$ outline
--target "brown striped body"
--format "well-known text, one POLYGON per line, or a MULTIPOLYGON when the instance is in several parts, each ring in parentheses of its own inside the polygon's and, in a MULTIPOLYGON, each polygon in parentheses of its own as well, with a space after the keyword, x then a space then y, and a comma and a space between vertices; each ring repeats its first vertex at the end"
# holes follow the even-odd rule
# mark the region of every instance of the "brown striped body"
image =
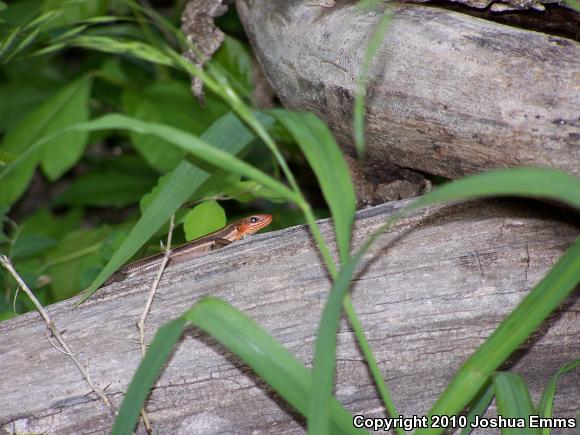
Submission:
MULTIPOLYGON (((255 233, 269 224, 272 220, 272 215, 261 214, 259 215, 253 215, 235 222, 219 230, 187 243, 172 250, 169 258, 168 265, 183 262, 193 258, 201 256, 211 251, 228 245, 247 236, 255 233)), ((164 257, 164 253, 159 253, 134 262, 124 266, 112 275, 107 281, 105 285, 115 282, 121 281, 129 277, 155 269, 159 267, 164 257)))

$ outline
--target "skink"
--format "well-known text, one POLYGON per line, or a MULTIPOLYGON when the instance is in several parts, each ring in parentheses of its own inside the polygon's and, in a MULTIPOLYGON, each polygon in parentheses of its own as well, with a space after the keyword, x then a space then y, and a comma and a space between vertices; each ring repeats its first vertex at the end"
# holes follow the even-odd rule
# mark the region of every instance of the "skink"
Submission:
MULTIPOLYGON (((255 233, 270 224, 272 220, 272 216, 267 214, 257 214, 237 221, 219 230, 187 243, 172 250, 169 258, 168 265, 183 262, 228 245, 235 241, 240 240, 247 236, 255 233)), ((160 253, 131 263, 123 267, 113 274, 105 284, 121 281, 129 277, 155 269, 159 267, 163 259, 164 254, 160 253)))

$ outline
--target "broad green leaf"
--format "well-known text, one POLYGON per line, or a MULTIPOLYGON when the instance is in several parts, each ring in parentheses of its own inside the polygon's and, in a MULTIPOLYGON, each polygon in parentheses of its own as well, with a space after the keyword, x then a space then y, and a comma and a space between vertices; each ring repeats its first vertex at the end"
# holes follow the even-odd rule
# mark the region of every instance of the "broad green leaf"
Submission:
POLYGON ((40 13, 40 9, 38 0, 23 0, 16 2, 11 2, 6 9, 2 11, 2 19, 8 24, 15 26, 17 25, 22 26, 33 18, 38 16, 40 13))
MULTIPOLYGON (((17 170, 31 153, 43 147, 46 142, 61 134, 73 131, 95 131, 115 129, 119 129, 151 134, 169 141, 179 147, 186 150, 197 158, 218 168, 249 178, 275 190, 289 200, 295 202, 299 200, 298 196, 284 185, 263 172, 228 153, 210 145, 206 141, 182 131, 162 124, 148 123, 126 116, 118 114, 109 114, 88 122, 74 125, 40 140, 13 162, 7 166, 0 176, 0 181, 17 170)), ((233 140, 230 136, 229 141, 233 140)))
POLYGON ((10 257, 14 260, 35 255, 38 255, 57 244, 57 240, 38 234, 25 234, 18 237, 12 246, 10 257))
POLYGON ((317 178, 326 201, 331 211, 335 227, 335 232, 341 261, 346 262, 350 254, 350 239, 356 203, 354 190, 347 166, 342 153, 328 127, 318 118, 314 115, 309 113, 299 113, 276 110, 271 113, 281 122, 292 135, 307 159, 317 178))
POLYGON ((137 203, 143 195, 151 189, 155 182, 154 174, 149 171, 144 171, 140 174, 128 173, 121 170, 109 169, 99 171, 91 172, 79 178, 73 182, 65 192, 56 199, 56 204, 61 205, 70 205, 102 207, 123 207, 132 204, 137 203))
POLYGON ((222 44, 212 59, 212 64, 221 67, 220 70, 227 72, 228 81, 234 90, 241 95, 248 96, 252 93, 252 64, 250 55, 246 47, 237 40, 231 37, 226 35, 222 44))
MULTIPOLYGON (((170 178, 159 193, 156 200, 149 206, 135 226, 121 247, 114 255, 84 294, 82 300, 86 300, 104 281, 136 252, 170 217, 209 177, 208 173, 196 167, 187 161, 183 161, 172 173, 170 178)), ((256 138, 233 114, 228 114, 213 124, 202 137, 204 141, 213 145, 213 149, 226 153, 237 154, 256 138)), ((271 118, 260 116, 260 121, 267 126, 273 124, 271 118)))
MULTIPOLYGON (((184 82, 174 80, 165 82, 156 83, 144 89, 128 89, 124 92, 122 100, 125 111, 130 115, 141 120, 166 124, 194 134, 202 134, 205 128, 227 112, 227 107, 220 101, 208 95, 205 107, 201 106, 191 93, 189 85, 184 82)), ((174 169, 187 153, 183 150, 175 147, 166 141, 150 136, 131 132, 130 136, 134 145, 152 167, 163 173, 174 169)))
POLYGON ((108 0, 43 0, 43 10, 48 12, 51 11, 58 11, 60 14, 58 18, 52 22, 50 28, 54 28, 64 26, 75 24, 81 21, 106 13, 108 0))
MULTIPOLYGON (((76 164, 83 154, 84 150, 88 143, 88 134, 85 132, 72 132, 65 138, 61 138, 45 145, 41 161, 41 167, 48 178, 53 181, 57 179, 63 174, 76 164)), ((66 127, 73 124, 89 120, 89 99, 92 82, 91 78, 84 78, 79 81, 80 86, 58 113, 58 118, 54 119, 49 127, 44 133, 50 133, 66 127)))
POLYGON ((54 84, 44 81, 40 84, 23 81, 15 81, 9 80, 0 85, 0 101, 3 101, 0 105, 0 131, 11 129, 29 112, 48 98, 54 93, 55 88, 54 84))
POLYGON ((6 220, 6 216, 9 210, 9 208, 4 206, 0 206, 0 246, 4 243, 8 241, 9 241, 8 237, 5 233, 6 229, 5 226, 7 222, 6 220))
MULTIPOLYGON (((580 367, 580 358, 564 365, 553 375, 551 377, 542 395, 538 408, 538 414, 540 418, 553 418, 553 403, 556 392, 557 384, 560 376, 570 371, 580 367)), ((542 431, 542 435, 550 435, 551 432, 549 428, 544 428, 542 431)))
POLYGON ((77 294, 82 288, 84 273, 89 269, 93 273, 96 268, 102 267, 103 261, 100 250, 104 241, 110 231, 107 227, 96 230, 80 230, 74 231, 64 237, 59 243, 54 250, 47 254, 47 261, 44 266, 45 272, 51 279, 50 285, 52 294, 56 300, 62 300, 77 294))
POLYGON ((206 201, 199 204, 189 211, 185 217, 184 224, 184 228, 186 240, 190 241, 198 238, 222 228, 226 225, 226 215, 224 210, 217 201, 206 201))
POLYGON ((78 208, 74 208, 65 214, 53 215, 46 207, 38 210, 33 214, 25 218, 20 224, 19 235, 38 235, 57 240, 60 239, 72 231, 78 229, 83 220, 83 211, 78 208))
MULTIPOLYGON (((530 415, 536 415, 536 411, 532 403, 527 386, 519 375, 515 373, 503 372, 495 374, 493 382, 498 415, 508 419, 524 419, 526 427, 528 424, 530 415)), ((502 435, 540 435, 540 429, 524 428, 501 428, 502 435)))
POLYGON ((19 162, 18 171, 2 176, 5 172, 6 168, 0 175, 2 189, 0 189, 0 206, 10 206, 22 195, 28 186, 32 178, 39 159, 37 155, 30 155, 27 159, 23 159, 19 162))
MULTIPOLYGON (((87 132, 67 132, 44 142, 42 148, 36 145, 40 139, 46 137, 75 123, 80 122, 86 119, 83 113, 76 114, 72 113, 74 109, 78 110, 78 103, 87 95, 91 82, 89 78, 83 77, 60 90, 51 98, 28 114, 17 126, 8 132, 0 148, 3 152, 12 153, 19 155, 18 159, 4 168, 0 175, 2 182, 2 189, 0 189, 0 205, 10 205, 22 195, 29 183, 37 164, 42 158, 53 175, 55 175, 64 167, 51 164, 52 159, 46 150, 51 150, 56 153, 60 153, 61 147, 70 146, 73 154, 78 153, 79 144, 86 145, 87 132), (10 171, 10 167, 18 161, 18 171, 10 171)), ((71 163, 71 155, 68 155, 67 165, 71 163)))

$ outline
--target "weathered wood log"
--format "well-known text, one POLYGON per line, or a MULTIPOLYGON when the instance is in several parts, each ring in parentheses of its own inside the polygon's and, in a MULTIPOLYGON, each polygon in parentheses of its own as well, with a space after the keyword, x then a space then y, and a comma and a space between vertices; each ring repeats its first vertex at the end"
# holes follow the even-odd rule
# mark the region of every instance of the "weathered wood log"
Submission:
MULTIPOLYGON (((578 234, 577 216, 555 209, 543 213, 545 206, 527 202, 490 201, 428 209, 405 219, 382 239, 355 280, 353 298, 360 318, 401 414, 424 414, 462 363, 544 275, 578 234)), ((166 270, 147 325, 149 338, 160 325, 182 313, 204 294, 223 298, 252 316, 307 365, 311 364, 315 332, 330 283, 306 228, 297 227, 255 237, 166 270)), ((154 388, 147 408, 156 433, 300 433, 304 422, 240 361, 212 339, 195 329, 186 333, 154 388)), ((87 386, 70 360, 50 346, 45 337, 45 327, 35 312, 0 323, 0 428, 8 432, 76 433, 109 431, 112 422, 101 402, 87 393, 87 386)), ((75 310, 75 298, 47 308, 75 351, 83 350, 89 361, 92 381, 106 390, 118 406, 140 359, 135 322, 142 310, 154 274, 149 274, 105 287, 75 310)), ((549 377, 559 366, 580 355, 580 300, 572 297, 518 353, 508 366, 524 375, 536 400, 549 377)), ((351 412, 380 417, 381 408, 348 324, 340 327, 336 395, 351 412)), ((555 415, 571 417, 578 411, 580 374, 577 370, 561 378, 555 403, 555 415)), ((356 224, 355 245, 384 222, 404 201, 361 211, 356 224)), ((330 239, 331 226, 323 221, 323 233, 330 239)))
MULTIPOLYGON (((385 9, 394 13, 394 19, 371 70, 367 102, 367 160, 378 166, 389 163, 451 178, 499 167, 540 166, 559 168, 574 174, 580 174, 580 43, 568 39, 497 24, 452 11, 412 4, 387 4, 385 9)), ((266 76, 287 108, 313 111, 328 123, 346 150, 352 150, 352 112, 356 83, 368 41, 383 14, 363 12, 351 1, 338 1, 333 8, 312 7, 307 0, 237 0, 238 11, 266 76)))

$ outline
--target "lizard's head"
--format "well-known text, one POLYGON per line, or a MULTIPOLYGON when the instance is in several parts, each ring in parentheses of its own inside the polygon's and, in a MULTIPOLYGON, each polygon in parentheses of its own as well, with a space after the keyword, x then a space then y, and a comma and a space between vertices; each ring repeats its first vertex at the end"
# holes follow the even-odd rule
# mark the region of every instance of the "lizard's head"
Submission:
POLYGON ((268 214, 256 214, 248 217, 241 220, 238 226, 238 230, 242 237, 253 234, 270 224, 272 220, 272 216, 268 214))

